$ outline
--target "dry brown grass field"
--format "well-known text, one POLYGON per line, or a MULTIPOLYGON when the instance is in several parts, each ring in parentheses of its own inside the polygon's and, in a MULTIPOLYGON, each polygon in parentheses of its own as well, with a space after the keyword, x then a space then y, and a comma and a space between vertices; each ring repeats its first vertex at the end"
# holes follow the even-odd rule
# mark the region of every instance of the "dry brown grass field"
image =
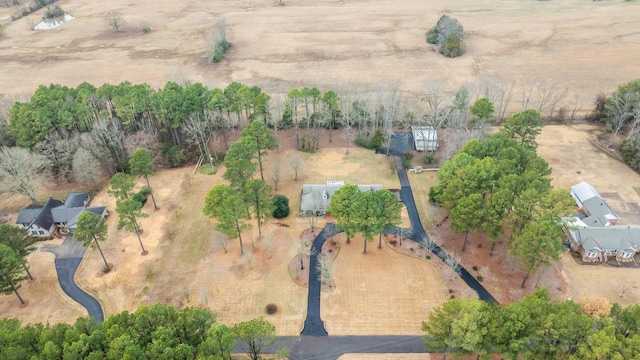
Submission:
POLYGON ((571 107, 576 96, 587 109, 597 93, 610 91, 637 75, 638 65, 633 59, 640 58, 640 23, 637 18, 639 3, 614 0, 599 2, 576 0, 553 1, 505 0, 418 1, 320 0, 284 1, 285 6, 278 6, 278 0, 266 1, 246 0, 229 2, 220 0, 149 1, 114 0, 106 4, 84 0, 62 0, 56 3, 76 18, 56 29, 35 31, 30 27, 41 19, 43 9, 12 23, 9 17, 16 9, 0 7, 3 34, 0 38, 0 94, 13 98, 32 93, 39 84, 59 83, 73 87, 85 81, 98 85, 126 81, 160 87, 168 80, 199 82, 212 86, 223 86, 232 81, 287 89, 301 84, 340 88, 347 87, 373 90, 394 88, 421 95, 436 81, 452 91, 466 83, 479 83, 482 79, 498 77, 508 83, 515 82, 512 104, 518 109, 521 87, 538 81, 555 86, 559 92, 567 90, 566 106, 571 107), (456 17, 465 27, 467 51, 461 58, 445 59, 425 43, 424 34, 444 12, 456 17), (211 64, 207 57, 207 43, 215 21, 224 17, 227 37, 234 45, 221 63, 211 64), (120 12, 125 22, 120 33, 115 33, 104 21, 105 14, 111 10, 120 12), (148 26, 152 31, 144 35, 142 26, 148 26))
MULTIPOLYGON (((42 17, 42 10, 15 22, 8 21, 14 9, 0 7, 0 98, 25 99, 39 84, 58 83, 72 87, 86 81, 96 85, 126 81, 160 87, 169 80, 219 86, 235 81, 286 90, 293 86, 315 85, 323 88, 396 89, 420 95, 436 84, 453 91, 462 84, 497 78, 514 85, 512 107, 518 111, 522 88, 538 81, 568 93, 562 104, 571 108, 577 99, 587 112, 596 94, 613 90, 619 84, 637 77, 640 33, 638 2, 569 0, 563 1, 494 0, 422 1, 320 0, 285 1, 285 6, 277 6, 277 2, 188 0, 183 2, 114 0, 106 4, 84 0, 62 0, 57 3, 75 19, 51 31, 34 31, 29 28, 42 17), (453 15, 465 26, 467 54, 457 59, 445 59, 424 42, 424 34, 444 12, 453 15), (234 45, 220 64, 209 64, 206 48, 214 21, 224 17, 228 39, 234 45), (121 11, 126 23, 120 33, 114 33, 103 20, 109 10, 121 11), (143 25, 152 28, 149 34, 142 34, 143 25)), ((343 148, 324 144, 318 154, 299 154, 306 161, 297 182, 287 162, 292 150, 273 152, 267 160, 267 178, 279 155, 282 173, 278 191, 291 199, 292 216, 264 227, 264 239, 258 240, 256 227, 242 235, 251 254, 240 257, 237 239, 229 242, 226 254, 210 221, 200 213, 205 193, 222 178, 223 168, 214 176, 201 175, 188 168, 160 171, 151 178, 160 208, 144 207, 150 217, 142 220, 142 239, 150 255, 142 257, 135 236, 117 228, 113 201, 103 190, 94 197, 93 204, 106 204, 113 214, 108 221, 110 234, 104 248, 108 261, 114 264, 113 272, 99 278, 100 260, 96 251, 89 250, 76 276, 76 282, 102 302, 106 315, 159 301, 179 306, 202 305, 217 313, 220 321, 231 324, 263 314, 266 303, 276 303, 280 311, 268 318, 282 335, 298 335, 305 315, 307 290, 292 282, 285 266, 295 254, 294 244, 309 222, 294 216, 299 205, 300 184, 336 181, 379 183, 388 188, 399 188, 396 176, 389 171, 384 159, 354 148, 347 157, 343 148)), ((323 294, 322 312, 331 334, 419 333, 419 322, 430 308, 444 301, 442 279, 430 264, 371 246, 371 255, 357 254, 362 244, 357 241, 347 249, 344 245, 335 263, 337 291, 323 294), (401 297, 408 289, 433 289, 430 300, 415 304, 416 299, 401 297), (369 270, 376 258, 394 265, 393 271, 369 270), (395 314, 382 324, 390 330, 377 329, 370 321, 382 314, 395 314), (407 268, 425 275, 417 279, 403 272, 407 268), (376 302, 361 295, 376 292, 376 302)), ((555 186, 566 188, 580 181, 588 181, 603 193, 617 193, 625 202, 638 203, 633 187, 640 187, 640 178, 627 167, 592 147, 589 143, 599 129, 582 125, 569 127, 547 126, 538 140, 540 154, 551 164, 555 186)), ((37 253, 28 258, 38 280, 21 289, 30 306, 19 310, 14 296, 0 296, 0 313, 29 321, 71 322, 85 311, 63 294, 55 281, 52 255, 37 253)), ((556 266, 567 285, 561 294, 577 298, 597 294, 626 305, 640 300, 635 270, 577 266, 566 256, 556 266)), ((429 229, 441 215, 430 210, 426 198, 429 186, 436 181, 435 173, 424 173, 411 179, 425 228, 429 229)), ((15 196, 1 201, 1 209, 15 212, 27 202, 15 196)), ((61 199, 68 189, 40 189, 40 196, 53 195, 61 199)))

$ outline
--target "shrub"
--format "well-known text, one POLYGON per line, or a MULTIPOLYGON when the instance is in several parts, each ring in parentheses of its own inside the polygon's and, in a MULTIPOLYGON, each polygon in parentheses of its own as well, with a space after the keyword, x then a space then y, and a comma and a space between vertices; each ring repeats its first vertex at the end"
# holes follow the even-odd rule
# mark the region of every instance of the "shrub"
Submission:
POLYGON ((430 261, 431 257, 430 255, 426 255, 425 257, 428 261, 429 259, 430 261))
POLYGON ((426 42, 430 44, 436 44, 438 39, 438 31, 436 27, 435 26, 429 30, 426 34, 426 42))
POLYGON ((140 188, 140 192, 145 194, 149 194, 151 191, 150 187, 146 185, 145 185, 140 188))
POLYGON ((52 8, 48 7, 45 11, 43 18, 43 20, 51 19, 61 17, 65 15, 65 12, 57 5, 52 8))
POLYGON ((445 41, 443 55, 450 58, 461 56, 464 52, 464 45, 462 41, 461 36, 457 34, 450 34, 445 41))
POLYGON ((413 157, 414 156, 412 151, 405 151, 402 157, 405 168, 411 168, 411 164, 413 157))
POLYGON ((425 164, 431 164, 436 163, 437 160, 433 154, 425 154, 421 159, 422 163, 425 164))
POLYGON ((622 143, 621 148, 621 154, 625 162, 633 169, 640 172, 640 137, 635 137, 627 139, 622 143))
POLYGON ((481 282, 484 280, 483 276, 479 275, 477 278, 478 281, 481 282))
POLYGON ((183 149, 178 146, 169 146, 163 143, 162 149, 162 153, 166 159, 168 167, 179 167, 183 165, 186 161, 186 157, 183 149))
POLYGON ((207 175, 212 175, 216 173, 217 172, 217 168, 209 166, 210 165, 204 165, 199 168, 199 172, 202 174, 207 175))
POLYGON ((273 217, 279 219, 284 218, 288 216, 290 212, 289 204, 289 200, 286 196, 282 195, 276 195, 273 199, 273 217))
POLYGON ((136 193, 132 196, 132 200, 136 201, 144 205, 145 204, 147 200, 147 196, 145 192, 141 191, 137 193, 136 193))
POLYGON ((270 315, 272 315, 276 313, 278 309, 276 304, 267 304, 265 308, 265 312, 270 315))

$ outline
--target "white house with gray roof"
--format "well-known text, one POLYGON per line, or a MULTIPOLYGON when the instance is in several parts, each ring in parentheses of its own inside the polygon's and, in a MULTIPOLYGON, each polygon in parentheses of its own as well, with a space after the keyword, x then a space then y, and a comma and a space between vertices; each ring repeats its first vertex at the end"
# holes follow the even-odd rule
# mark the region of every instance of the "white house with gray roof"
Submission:
POLYGON ((619 219, 618 215, 590 184, 583 182, 572 187, 570 194, 575 200, 580 213, 573 218, 566 230, 572 250, 581 254, 583 262, 605 262, 613 257, 618 262, 636 262, 634 256, 640 249, 640 226, 634 225, 616 225, 619 219))
MULTIPOLYGON (((302 189, 300 207, 299 216, 322 215, 326 215, 331 198, 336 191, 345 185, 343 181, 327 181, 327 184, 304 184, 302 189)), ((357 185, 360 191, 373 191, 382 190, 382 185, 357 185)))
POLYGON ((43 206, 30 206, 20 210, 16 223, 19 226, 28 230, 28 234, 32 236, 43 237, 50 237, 55 233, 55 229, 58 228, 63 232, 67 231, 73 233, 77 227, 76 224, 78 217, 82 212, 87 211, 100 215, 104 218, 109 215, 105 206, 88 206, 90 199, 89 193, 84 192, 75 192, 69 194, 63 202, 50 197, 43 206))

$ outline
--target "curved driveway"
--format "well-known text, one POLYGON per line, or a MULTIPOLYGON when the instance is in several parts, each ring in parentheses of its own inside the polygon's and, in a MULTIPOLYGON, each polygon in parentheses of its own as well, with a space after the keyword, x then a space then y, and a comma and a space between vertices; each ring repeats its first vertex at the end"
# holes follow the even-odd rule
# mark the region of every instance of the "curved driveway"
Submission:
POLYGON ((102 308, 99 302, 76 285, 74 281, 74 275, 87 249, 72 236, 68 235, 61 245, 46 244, 39 246, 39 251, 52 252, 55 256, 55 266, 59 283, 62 289, 70 298, 79 303, 87 309, 89 316, 99 323, 104 322, 104 316, 102 308))

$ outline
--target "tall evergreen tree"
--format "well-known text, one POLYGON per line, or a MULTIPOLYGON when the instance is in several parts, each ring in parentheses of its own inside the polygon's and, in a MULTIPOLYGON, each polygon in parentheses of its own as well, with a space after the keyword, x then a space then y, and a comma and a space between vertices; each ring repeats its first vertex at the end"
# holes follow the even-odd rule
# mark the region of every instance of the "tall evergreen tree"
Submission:
POLYGON ((11 248, 4 244, 0 244, 0 294, 10 294, 12 291, 17 296, 21 304, 25 306, 26 302, 17 291, 21 287, 20 282, 28 278, 23 272, 26 261, 15 253, 11 248))
MULTIPOLYGON (((6 224, 0 224, 0 243, 8 246, 21 258, 26 259, 27 256, 37 248, 34 245, 37 240, 37 238, 28 235, 27 230, 19 227, 6 224)), ((29 271, 25 261, 23 267, 29 279, 33 281, 33 277, 29 271)))
POLYGON ((109 265, 99 244, 100 242, 104 242, 106 240, 107 232, 107 227, 100 215, 92 213, 88 211, 84 211, 79 216, 76 224, 77 228, 73 236, 80 241, 85 246, 89 246, 93 248, 97 248, 104 262, 104 271, 106 272, 110 271, 109 265))
POLYGON ((148 176, 153 174, 153 161, 151 155, 147 149, 143 148, 137 148, 133 153, 129 159, 130 171, 132 175, 137 176, 143 176, 145 179, 149 188, 149 192, 151 195, 154 207, 154 209, 158 209, 152 189, 149 180, 148 176))

